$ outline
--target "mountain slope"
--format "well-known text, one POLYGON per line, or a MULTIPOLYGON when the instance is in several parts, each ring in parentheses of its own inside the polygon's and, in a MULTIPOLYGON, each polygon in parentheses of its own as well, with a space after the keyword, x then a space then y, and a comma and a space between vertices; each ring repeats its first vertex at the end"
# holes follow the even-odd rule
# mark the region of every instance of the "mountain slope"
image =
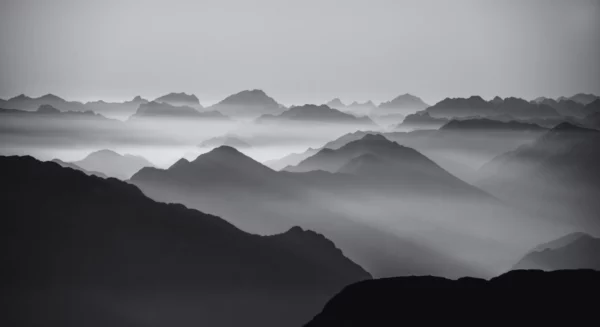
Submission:
POLYGON ((535 124, 515 121, 505 122, 483 118, 481 119, 452 120, 441 127, 440 130, 450 130, 455 131, 474 130, 497 131, 527 131, 538 132, 547 130, 535 124))
POLYGON ((596 238, 584 233, 573 233, 548 243, 539 246, 525 256, 515 265, 513 269, 539 269, 548 270, 571 269, 591 269, 600 270, 600 256, 597 254, 600 253, 600 239, 596 238))
MULTIPOLYGON (((377 182, 352 175, 311 172, 301 173, 278 172, 270 169, 232 148, 223 146, 201 155, 193 161, 182 159, 168 169, 143 168, 129 180, 147 195, 156 200, 180 203, 225 217, 244 230, 263 234, 267 234, 299 224, 328 236, 342 249, 347 256, 377 276, 387 276, 413 274, 440 274, 446 276, 459 276, 465 274, 485 275, 482 271, 461 260, 449 256, 419 239, 401 237, 378 226, 373 219, 379 216, 370 216, 365 213, 375 210, 365 198, 369 196, 396 199, 396 193, 385 191, 377 182), (363 205, 364 209, 349 213, 346 208, 363 205)), ((394 208, 388 212, 396 218, 405 214, 394 208)), ((402 190, 411 193, 410 187, 406 186, 402 190)), ((459 197, 460 191, 453 194, 459 197)))
POLYGON ((58 164, 62 167, 67 168, 68 168, 80 171, 84 173, 89 176, 95 176, 103 178, 107 178, 109 177, 100 172, 92 171, 88 171, 80 167, 73 163, 65 162, 59 159, 55 159, 51 161, 58 164))
POLYGON ((283 122, 287 121, 306 122, 340 123, 341 124, 353 124, 374 125, 373 121, 366 117, 357 117, 329 107, 325 105, 304 105, 291 108, 278 115, 264 115, 258 118, 256 122, 283 122))
POLYGON ((378 134, 367 134, 360 139, 346 144, 335 150, 327 148, 321 150, 316 154, 306 159, 295 166, 286 168, 285 171, 296 172, 304 172, 318 170, 348 174, 356 176, 370 183, 376 182, 380 187, 384 186, 410 190, 416 192, 425 190, 429 192, 464 192, 483 195, 481 191, 463 182, 440 167, 431 160, 414 149, 400 145, 378 134))
POLYGON ((173 92, 162 96, 154 100, 154 102, 165 103, 175 106, 189 106, 198 109, 204 109, 200 103, 198 98, 194 94, 178 93, 173 92))
POLYGON ((48 94, 35 98, 29 97, 23 94, 6 100, 0 100, 0 108, 27 110, 34 110, 43 105, 49 105, 63 111, 85 111, 84 105, 80 102, 65 100, 53 94, 48 94))
POLYGON ((136 172, 144 167, 151 167, 154 165, 146 159, 140 156, 136 156, 128 154, 122 155, 110 150, 105 149, 91 153, 83 159, 71 163, 87 171, 95 171, 100 172, 110 177, 113 177, 124 180, 129 178, 136 172))
POLYGON ((481 325, 483 317, 493 317, 496 324, 509 325, 517 321, 533 321, 537 324, 552 324, 558 320, 567 321, 573 324, 583 324, 590 319, 595 319, 595 311, 589 301, 582 293, 594 294, 600 290, 600 272, 590 270, 568 271, 545 272, 539 271, 513 271, 494 278, 489 281, 467 277, 456 280, 450 280, 433 276, 391 278, 360 282, 347 287, 328 302, 323 311, 305 325, 306 327, 433 325, 453 324, 474 326, 481 325), (555 294, 559 294, 569 300, 558 300, 555 294), (506 301, 504 296, 510 294, 510 301, 506 301))
POLYGON ((406 93, 397 97, 390 101, 381 103, 373 112, 374 114, 381 115, 396 113, 405 114, 403 115, 410 114, 425 109, 430 106, 424 102, 420 98, 410 94, 406 93))
POLYGON ((246 90, 229 96, 218 103, 209 108, 212 110, 216 110, 230 117, 245 118, 255 118, 264 114, 277 114, 282 112, 284 108, 272 98, 267 95, 264 91, 256 89, 254 90, 246 90))
POLYGON ((139 106, 135 114, 130 117, 130 120, 135 120, 157 118, 174 118, 189 119, 187 118, 198 119, 223 120, 228 120, 228 117, 216 111, 209 111, 201 112, 189 106, 176 106, 166 103, 152 101, 154 102, 144 103, 139 106))
POLYGON ((206 140, 200 143, 197 147, 204 147, 211 148, 223 146, 227 146, 239 149, 251 148, 252 146, 243 140, 239 137, 231 135, 226 135, 224 136, 214 137, 206 140))
POLYGON ((87 102, 84 105, 85 109, 104 115, 108 117, 124 120, 134 114, 138 108, 141 104, 148 103, 148 100, 144 99, 139 96, 137 96, 130 101, 120 102, 106 102, 101 100, 97 101, 87 102))
POLYGON ((476 185, 507 201, 523 207, 576 225, 583 229, 590 228, 597 230, 600 226, 600 222, 597 218, 597 213, 600 208, 596 199, 600 196, 600 175, 596 169, 600 164, 600 132, 567 123, 563 123, 546 132, 530 145, 525 145, 514 150, 498 156, 480 168, 480 178, 476 185))
POLYGON ((11 321, 11 325, 39 325, 49 321, 62 326, 128 326, 135 322, 142 325, 163 326, 228 326, 237 325, 276 326, 299 325, 317 311, 328 297, 349 283, 370 278, 369 274, 344 256, 331 242, 321 235, 295 227, 282 234, 270 236, 259 236, 245 233, 218 217, 188 209, 181 205, 158 203, 146 197, 134 186, 112 179, 101 179, 51 163, 43 163, 29 157, 0 157, 0 168, 3 173, 0 189, 6 203, 2 224, 4 235, 2 252, 5 259, 3 288, 15 308, 2 318, 11 321))

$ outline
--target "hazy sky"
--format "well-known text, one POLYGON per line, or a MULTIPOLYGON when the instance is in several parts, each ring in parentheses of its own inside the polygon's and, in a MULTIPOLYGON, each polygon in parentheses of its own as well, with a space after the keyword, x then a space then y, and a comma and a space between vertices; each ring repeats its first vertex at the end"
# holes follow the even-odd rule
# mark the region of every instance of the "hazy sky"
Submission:
POLYGON ((99 99, 116 100, 128 99, 138 94, 150 98, 172 91, 194 92, 203 103, 210 103, 243 89, 261 88, 284 104, 326 101, 336 96, 345 101, 371 99, 378 103, 407 92, 420 96, 430 103, 444 98, 477 94, 486 97, 511 95, 525 97, 571 95, 578 92, 600 93, 600 0, 429 1, 349 1, 222 0, 210 1, 184 0, 157 1, 145 0, 89 0, 0 0, 0 97, 4 98, 23 93, 34 96, 50 93, 77 100, 99 99))

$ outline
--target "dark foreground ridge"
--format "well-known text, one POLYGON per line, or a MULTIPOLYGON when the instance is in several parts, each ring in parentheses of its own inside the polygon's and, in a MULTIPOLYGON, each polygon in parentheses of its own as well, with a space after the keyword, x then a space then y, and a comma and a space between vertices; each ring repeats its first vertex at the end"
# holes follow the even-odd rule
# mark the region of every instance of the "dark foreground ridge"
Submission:
POLYGON ((539 325, 543 322, 556 322, 566 318, 570 325, 575 325, 587 318, 597 318, 593 297, 600 291, 600 271, 588 270, 564 270, 549 272, 537 270, 512 271, 490 280, 471 278, 463 278, 456 280, 428 276, 420 277, 397 277, 359 282, 347 287, 328 302, 321 313, 304 327, 341 326, 403 326, 439 324, 448 325, 474 325, 483 326, 491 323, 503 325, 522 324, 529 321, 539 325))
POLYGON ((134 186, 111 178, 103 179, 50 162, 41 162, 29 157, 0 157, 0 194, 3 206, 1 223, 3 275, 0 285, 5 299, 10 299, 9 314, 0 316, 0 326, 274 326, 298 326, 311 318, 329 298, 347 285, 371 277, 367 272, 344 256, 336 246, 322 235, 296 227, 284 233, 270 236, 253 235, 240 230, 221 218, 186 208, 182 205, 159 203, 148 198, 134 186))

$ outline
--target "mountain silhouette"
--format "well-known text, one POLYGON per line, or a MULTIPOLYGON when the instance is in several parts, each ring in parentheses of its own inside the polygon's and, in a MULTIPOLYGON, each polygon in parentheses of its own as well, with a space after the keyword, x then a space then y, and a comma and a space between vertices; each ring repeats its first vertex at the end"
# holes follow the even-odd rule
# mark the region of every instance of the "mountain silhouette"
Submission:
POLYGON ((425 109, 430 106, 424 102, 420 98, 410 94, 406 93, 397 97, 390 101, 381 103, 373 112, 374 114, 381 115, 396 113, 405 114, 403 115, 410 114, 425 109))
POLYGON ((165 103, 175 106, 187 106, 192 107, 198 109, 204 109, 200 103, 198 98, 194 94, 178 93, 173 92, 162 96, 155 99, 154 102, 165 103))
POLYGON ((103 178, 107 178, 109 177, 100 172, 94 171, 89 171, 82 168, 73 163, 66 162, 59 159, 54 159, 50 162, 58 163, 61 167, 68 168, 80 171, 84 173, 89 176, 91 175, 103 178))
POLYGON ((538 104, 542 104, 547 105, 555 109, 560 115, 565 116, 580 117, 584 116, 583 107, 584 109, 584 104, 574 101, 570 99, 564 99, 556 100, 548 98, 542 98, 535 102, 538 104))
POLYGON ((377 107, 373 102, 369 100, 362 103, 355 101, 349 104, 342 109, 346 112, 358 116, 367 116, 371 114, 377 107))
POLYGON ((130 120, 135 120, 145 118, 190 118, 199 119, 222 120, 228 120, 228 117, 214 110, 210 111, 201 112, 189 106, 176 106, 166 103, 162 103, 153 101, 153 102, 144 103, 139 106, 135 114, 130 117, 130 120))
POLYGON ((446 124, 450 119, 442 117, 436 118, 437 117, 432 117, 430 113, 425 111, 421 111, 414 114, 407 115, 403 121, 395 129, 401 129, 405 128, 412 129, 436 129, 446 124))
MULTIPOLYGON (((375 196, 379 194, 392 196, 391 187, 408 192, 418 191, 423 185, 403 185, 396 180, 391 186, 382 187, 375 177, 323 172, 294 173, 272 170, 231 147, 222 146, 197 157, 194 161, 182 159, 167 169, 143 168, 131 178, 130 182, 139 187, 147 196, 160 201, 179 203, 225 217, 244 230, 264 234, 298 225, 325 234, 342 249, 347 256, 377 276, 387 276, 413 274, 441 274, 445 276, 459 276, 465 274, 483 275, 482 271, 464 262, 447 256, 429 247, 418 240, 402 238, 332 210, 332 203, 362 200, 353 197, 353 192, 363 192, 375 196), (317 199, 312 194, 320 194, 317 199)), ((449 181, 444 179, 447 173, 442 172, 438 182, 427 190, 430 194, 441 193, 448 195, 443 187, 455 184, 455 178, 448 177, 449 181)), ((461 184, 451 195, 467 194, 471 196, 476 193, 471 188, 463 193, 461 188, 465 184, 461 184)), ((408 171, 403 176, 407 176, 412 172, 408 171)), ((430 181, 435 176, 423 181, 430 181)))
POLYGON ((450 191, 459 193, 463 192, 472 195, 483 195, 484 193, 458 179, 440 167, 434 162, 414 149, 404 146, 389 140, 381 134, 367 134, 360 139, 346 144, 337 149, 324 148, 314 155, 304 160, 295 166, 285 168, 286 171, 295 172, 306 172, 319 170, 353 175, 369 183, 374 183, 382 187, 402 188, 410 189, 415 192, 421 191, 432 192, 445 192, 450 191))
POLYGON ((600 99, 597 99, 592 102, 588 103, 582 110, 584 113, 585 114, 587 115, 600 112, 600 99))
POLYGON ((130 178, 135 173, 144 167, 152 167, 153 164, 141 156, 136 156, 128 154, 122 155, 110 150, 105 149, 91 153, 83 159, 71 163, 87 171, 95 171, 100 172, 110 177, 113 177, 124 180, 130 178))
POLYGON ((325 105, 305 105, 293 107, 278 115, 264 115, 255 120, 260 123, 267 122, 283 122, 287 121, 306 122, 339 123, 344 124, 350 123, 355 124, 375 125, 369 117, 357 117, 329 107, 325 105))
POLYGON ((30 157, 0 157, 0 168, 4 173, 0 187, 5 201, 2 223, 3 232, 11 236, 4 239, 4 266, 3 293, 12 299, 9 312, 0 319, 13 325, 38 325, 48 321, 61 326, 130 326, 133 320, 156 326, 186 325, 235 326, 248 324, 255 326, 278 326, 299 325, 317 312, 328 298, 347 284, 371 278, 367 272, 344 256, 334 244, 322 235, 296 227, 278 235, 260 236, 243 232, 221 218, 190 209, 178 204, 158 203, 148 198, 135 186, 113 179, 102 179, 48 162, 40 162, 30 157))
POLYGON ((61 111, 51 105, 45 104, 39 106, 35 111, 16 109, 0 109, 0 114, 16 117, 35 117, 47 119, 70 120, 75 120, 79 119, 86 120, 107 122, 116 121, 107 118, 101 115, 91 111, 61 111))
POLYGON ((253 90, 246 90, 229 96, 211 107, 210 109, 218 111, 230 117, 247 118, 255 118, 264 114, 274 114, 281 113, 285 108, 270 97, 262 90, 255 89, 253 90))
POLYGON ((214 137, 209 139, 202 142, 198 145, 199 147, 208 148, 218 147, 223 146, 227 146, 232 147, 238 149, 242 149, 251 148, 252 146, 238 137, 230 135, 224 135, 226 136, 214 137))
POLYGON ((569 99, 576 102, 583 104, 583 105, 587 105, 597 100, 600 100, 600 96, 599 96, 592 94, 579 93, 570 97, 569 99))
POLYGON ((543 103, 539 104, 534 104, 522 99, 513 97, 509 97, 504 99, 500 105, 495 106, 495 111, 500 114, 507 114, 518 119, 542 118, 553 117, 560 117, 561 115, 552 107, 543 103))
POLYGON ((346 107, 346 106, 339 98, 335 98, 325 104, 327 106, 330 108, 339 110, 343 111, 346 107))
POLYGON ((474 119, 456 120, 454 119, 441 127, 440 130, 451 130, 455 131, 468 130, 484 130, 491 131, 489 130, 512 131, 532 131, 536 132, 546 130, 538 125, 534 124, 515 121, 505 122, 483 118, 481 119, 474 119))
POLYGON ((565 215, 571 216, 571 223, 575 222, 587 228, 600 228, 600 222, 597 218, 597 213, 600 208, 596 199, 600 194, 600 174, 596 171, 600 161, 600 132, 567 123, 561 123, 540 136, 533 142, 498 156, 480 168, 481 179, 475 184, 493 194, 514 204, 533 211, 563 220, 565 215))
POLYGON ((447 98, 426 109, 430 116, 437 118, 442 118, 491 117, 506 114, 518 119, 546 118, 561 117, 559 113, 552 107, 543 103, 529 102, 520 98, 508 97, 502 100, 494 98, 493 100, 488 102, 478 96, 472 96, 468 98, 447 98))
POLYGON ((580 295, 584 293, 594 294, 600 290, 600 272, 589 270, 569 270, 550 272, 531 270, 510 271, 509 273, 487 280, 467 277, 454 280, 430 276, 417 276, 390 278, 359 282, 346 287, 329 301, 318 315, 305 325, 305 327, 430 325, 456 324, 473 326, 479 325, 487 318, 493 317, 496 324, 509 325, 517 321, 530 321, 539 324, 552 324, 559 320, 579 324, 595 318, 595 312, 589 303, 589 299, 580 295), (556 294, 563 296, 569 300, 557 300, 556 294), (509 301, 501 295, 510 296, 509 301))
POLYGON ((49 105, 62 111, 85 111, 86 109, 81 102, 72 101, 68 101, 52 94, 48 94, 36 98, 32 98, 22 94, 21 95, 5 100, 0 99, 0 108, 11 109, 29 110, 30 111, 35 110, 42 105, 49 105))
POLYGON ((488 102, 478 96, 472 96, 468 98, 447 98, 426 109, 426 111, 431 117, 438 118, 455 118, 475 116, 488 116, 493 115, 496 113, 494 109, 495 108, 494 104, 488 102))
POLYGON ((600 249, 600 239, 596 238, 584 233, 579 232, 570 234, 553 241, 540 245, 522 258, 512 269, 536 269, 549 270, 572 269, 591 269, 600 270, 600 256, 598 256, 600 249))
POLYGON ((292 166, 296 165, 303 160, 317 153, 318 149, 309 148, 303 152, 299 153, 292 153, 285 156, 281 158, 269 160, 264 162, 265 165, 275 170, 280 170, 288 166, 292 166))
POLYGON ((129 117, 135 113, 137 109, 141 104, 148 103, 148 100, 144 99, 139 96, 135 96, 132 100, 121 102, 106 102, 101 100, 97 101, 91 101, 84 104, 85 109, 101 114, 108 117, 124 120, 129 117))

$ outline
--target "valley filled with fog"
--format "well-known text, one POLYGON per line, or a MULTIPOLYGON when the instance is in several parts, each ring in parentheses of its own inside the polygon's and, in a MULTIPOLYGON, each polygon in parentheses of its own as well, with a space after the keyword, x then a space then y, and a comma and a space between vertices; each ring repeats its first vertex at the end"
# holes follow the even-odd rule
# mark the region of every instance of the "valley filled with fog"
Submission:
POLYGON ((597 171, 585 181, 560 163, 552 165, 554 157, 571 156, 587 168, 596 157, 598 97, 578 102, 573 100, 497 98, 487 101, 475 96, 467 99, 447 99, 431 106, 409 93, 377 106, 372 103, 344 105, 338 98, 327 104, 285 107, 259 89, 239 92, 206 109, 193 94, 173 93, 152 101, 136 97, 137 106, 125 103, 101 106, 69 101, 52 95, 36 98, 22 96, 2 101, 0 154, 5 155, 29 155, 43 161, 52 161, 105 178, 115 177, 137 186, 148 196, 162 202, 180 203, 206 213, 217 215, 245 231, 262 235, 282 233, 295 225, 314 230, 330 238, 343 253, 377 277, 420 274, 454 277, 468 276, 491 277, 509 270, 530 250, 541 243, 576 231, 597 235, 600 222, 596 219, 597 171), (416 115, 444 121, 440 126, 410 119, 416 115), (561 115, 556 108, 573 107, 561 115), (583 149, 582 155, 570 148, 583 149))

